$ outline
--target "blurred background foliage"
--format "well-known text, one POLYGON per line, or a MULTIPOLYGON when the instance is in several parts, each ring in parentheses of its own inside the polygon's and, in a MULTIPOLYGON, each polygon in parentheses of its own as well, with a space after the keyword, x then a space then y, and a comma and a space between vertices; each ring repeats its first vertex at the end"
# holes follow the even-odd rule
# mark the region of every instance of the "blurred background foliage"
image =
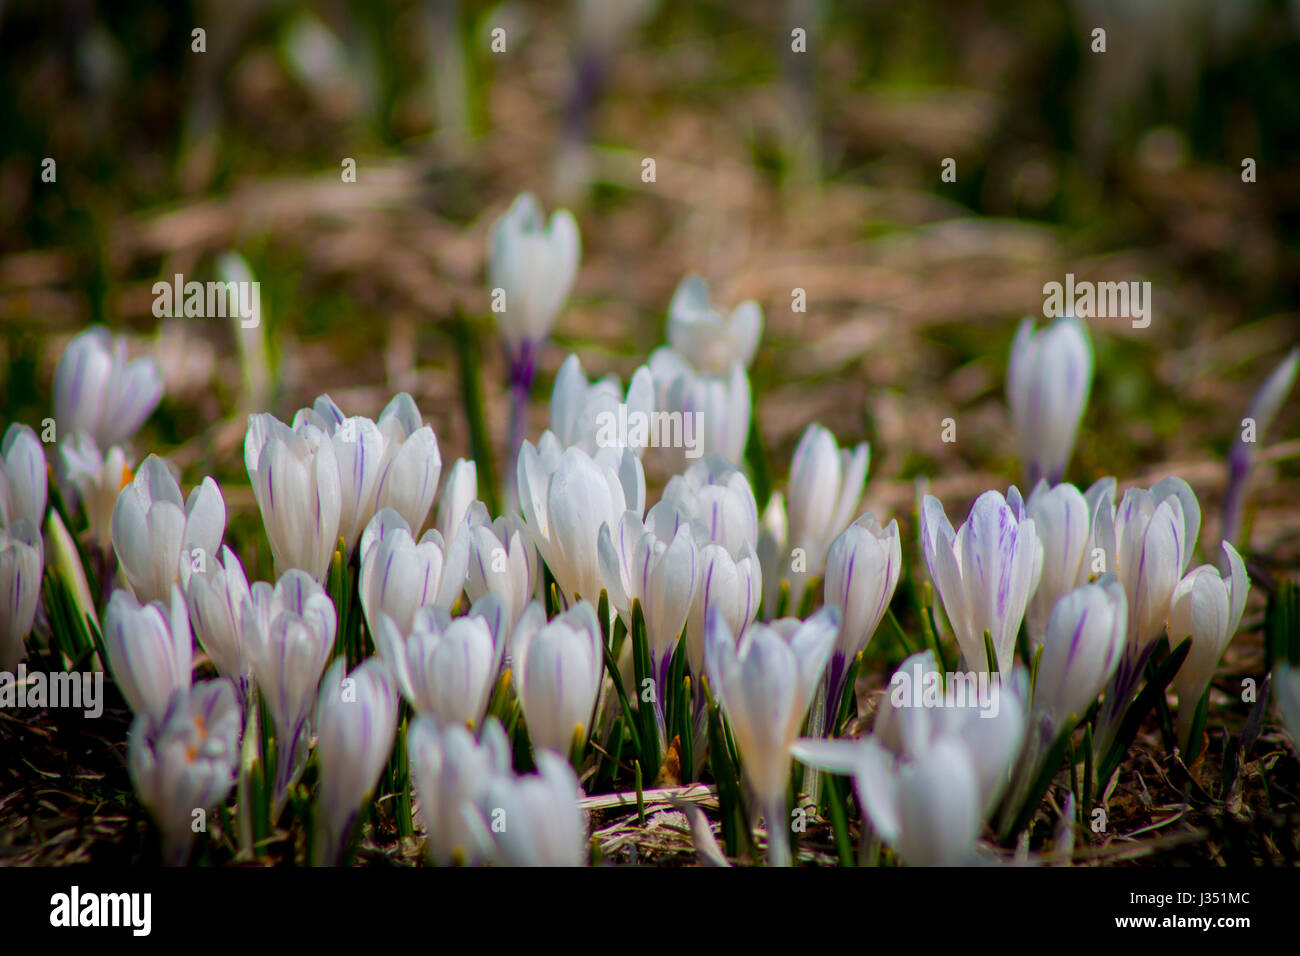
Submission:
MULTIPOLYGON (((906 515, 918 475, 955 500, 1017 478, 1002 396, 1006 349, 1021 316, 1041 313, 1043 283, 1065 278, 1153 282, 1154 322, 1142 331, 1121 320, 1091 320, 1099 372, 1070 477, 1084 485, 1103 473, 1135 480, 1179 470, 1206 499, 1208 542, 1216 539, 1211 503, 1222 488, 1222 461, 1255 386, 1296 340, 1300 261, 1300 2, 1285 0, 912 0, 658 0, 335 2, 0 2, 0 287, 5 419, 37 422, 49 412, 52 369, 67 338, 92 321, 130 333, 163 363, 168 394, 136 449, 167 454, 184 469, 187 486, 209 471, 222 480, 234 513, 251 508, 241 458, 244 408, 234 329, 218 320, 154 318, 151 285, 178 272, 205 281, 223 252, 240 251, 262 284, 264 330, 276 373, 271 409, 283 417, 326 390, 351 414, 376 414, 394 390, 410 390, 437 431, 445 463, 469 452, 453 345, 467 331, 481 339, 490 428, 504 442, 506 409, 501 362, 491 342, 482 264, 488 226, 520 189, 577 213, 585 252, 576 293, 543 360, 529 437, 546 427, 546 393, 566 352, 578 351, 589 374, 629 374, 662 339, 665 307, 683 274, 703 273, 721 304, 758 299, 768 322, 753 377, 758 419, 779 485, 801 429, 819 419, 845 442, 872 441, 872 471, 864 509, 906 515), (940 442, 941 420, 956 418, 958 442, 940 442), (792 289, 807 290, 808 313, 791 311, 792 289), (656 182, 641 182, 642 158, 656 159, 656 182), (957 182, 940 180, 943 159, 956 159, 957 182), (356 159, 357 182, 342 182, 343 158, 356 159), (57 181, 42 182, 43 158, 56 159, 57 181), (1256 160, 1257 182, 1242 182, 1244 158, 1256 160), (807 53, 792 51, 792 30, 805 30, 807 53), (492 30, 505 30, 506 51, 492 52, 492 30), (1106 30, 1106 52, 1093 52, 1095 28, 1106 30)), ((1285 446, 1262 469, 1253 547, 1283 564, 1300 559, 1296 453, 1285 446)), ((1275 425, 1273 440, 1297 436, 1294 400, 1275 425)))

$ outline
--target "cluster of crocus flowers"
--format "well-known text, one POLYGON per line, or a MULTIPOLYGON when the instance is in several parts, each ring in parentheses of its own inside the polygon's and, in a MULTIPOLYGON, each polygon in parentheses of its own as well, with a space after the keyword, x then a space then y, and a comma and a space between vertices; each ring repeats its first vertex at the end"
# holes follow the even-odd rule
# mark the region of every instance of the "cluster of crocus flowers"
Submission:
MULTIPOLYGON (((478 499, 479 465, 459 459, 443 477, 439 442, 409 394, 397 394, 375 419, 346 414, 325 394, 284 422, 267 413, 249 416, 244 462, 274 560, 275 581, 252 581, 225 537, 227 503, 213 478, 202 478, 186 498, 170 465, 150 454, 133 475, 123 446, 157 403, 162 381, 149 360, 126 361, 125 345, 97 329, 74 340, 55 374, 65 476, 78 493, 92 540, 116 554, 119 569, 103 622, 105 664, 136 716, 128 748, 131 779, 162 830, 166 860, 184 863, 192 847, 191 814, 224 802, 238 776, 242 824, 251 766, 274 759, 267 810, 277 824, 316 754, 313 862, 341 862, 368 801, 410 774, 432 861, 570 866, 587 858, 581 784, 612 737, 655 753, 628 720, 653 708, 660 755, 695 731, 689 775, 739 763, 748 798, 764 819, 770 862, 791 863, 788 795, 794 761, 851 777, 870 828, 909 865, 972 863, 985 825, 1018 817, 1056 749, 1096 709, 1096 749, 1108 747, 1161 636, 1192 645, 1171 685, 1178 698, 1178 746, 1192 756, 1213 673, 1242 619, 1249 583, 1241 556, 1225 541, 1221 564, 1190 567, 1201 522, 1195 493, 1177 477, 1118 495, 1112 477, 1083 490, 1061 482, 1091 385, 1092 351, 1082 323, 1069 317, 1038 333, 1027 322, 1016 335, 1006 390, 1032 493, 984 491, 955 531, 938 499, 926 495, 918 511, 920 555, 979 697, 954 707, 895 693, 897 681, 948 682, 941 645, 903 661, 864 740, 832 740, 855 667, 887 613, 903 574, 899 522, 859 513, 871 454, 812 423, 798 442, 783 491, 759 505, 742 462, 751 427, 750 367, 764 321, 756 302, 717 310, 702 279, 687 277, 670 303, 667 342, 624 384, 613 375, 592 381, 575 355, 559 367, 546 432, 520 448, 513 470, 518 507, 495 515, 478 499), (702 458, 671 447, 663 457, 674 473, 649 507, 643 445, 605 438, 601 423, 624 413, 703 415, 702 458), (642 670, 642 638, 650 670, 630 695, 618 651, 642 670), (515 755, 530 753, 536 773, 515 773, 515 755), (1016 661, 1021 624, 1027 633, 1026 669, 1016 661)), ((546 225, 534 199, 523 195, 493 229, 488 270, 517 398, 527 392, 541 345, 572 288, 580 252, 573 218, 561 210, 546 225)), ((11 426, 0 452, 0 667, 19 661, 37 617, 46 532, 61 560, 81 567, 66 527, 48 510, 45 452, 30 427, 11 426)), ((1300 723, 1293 664, 1278 663, 1276 678, 1283 717, 1300 723)))

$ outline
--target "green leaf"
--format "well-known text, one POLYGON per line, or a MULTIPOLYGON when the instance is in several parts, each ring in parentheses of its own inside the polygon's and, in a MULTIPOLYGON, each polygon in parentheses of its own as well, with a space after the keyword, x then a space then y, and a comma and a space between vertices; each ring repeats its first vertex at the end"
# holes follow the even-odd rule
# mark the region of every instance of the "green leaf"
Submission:
POLYGON ((491 452, 491 441, 485 418, 481 370, 482 366, 477 336, 474 329, 457 309, 451 324, 451 336, 455 346, 459 365, 463 406, 465 411, 470 442, 471 455, 477 466, 478 486, 490 515, 500 514, 498 490, 491 452))

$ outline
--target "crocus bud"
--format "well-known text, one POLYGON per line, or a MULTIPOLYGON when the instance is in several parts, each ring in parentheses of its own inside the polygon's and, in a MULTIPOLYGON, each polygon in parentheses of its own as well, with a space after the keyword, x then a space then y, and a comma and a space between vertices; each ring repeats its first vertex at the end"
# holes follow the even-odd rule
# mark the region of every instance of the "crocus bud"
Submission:
POLYGON ((388 508, 395 510, 408 524, 413 534, 418 532, 424 525, 435 498, 442 465, 436 437, 431 426, 425 424, 411 396, 406 393, 398 393, 380 414, 377 424, 384 438, 384 455, 376 491, 375 512, 388 508))
POLYGON ((191 851, 197 812, 205 815, 225 799, 236 780, 242 719, 234 690, 226 680, 207 681, 175 692, 165 713, 156 721, 145 713, 138 714, 128 735, 128 767, 132 783, 143 804, 149 809, 161 829, 165 863, 174 867, 186 864, 191 851))
POLYGON ((1026 503, 1026 511, 1033 520, 1043 549, 1043 566, 1039 584, 1029 603, 1025 618, 1026 628, 1033 650, 1042 645, 1052 609, 1062 596, 1087 581, 1089 564, 1085 561, 1090 520, 1087 501, 1074 485, 1064 484, 1049 487, 1045 481, 1038 481, 1026 503))
MULTIPOLYGON (((63 583, 72 602, 77 619, 87 621, 95 629, 102 630, 91 593, 84 566, 74 538, 62 521, 57 510, 51 509, 47 514, 43 545, 49 571, 63 583)), ((101 666, 97 658, 91 664, 98 670, 101 666)))
POLYGON ((546 339, 574 283, 581 253, 577 222, 567 210, 556 210, 547 224, 533 194, 523 193, 516 198, 508 210, 492 227, 488 252, 488 282, 492 290, 502 290, 504 300, 496 310, 501 334, 512 354, 530 349, 546 339))
POLYGON ((127 702, 136 714, 147 714, 158 722, 164 718, 173 692, 188 691, 191 685, 192 638, 183 595, 178 585, 173 584, 168 605, 158 601, 141 605, 130 592, 123 589, 115 590, 109 602, 105 617, 104 637, 110 672, 127 702))
POLYGON ((431 529, 416 543, 406 522, 396 511, 385 509, 376 514, 363 535, 359 588, 363 610, 372 632, 376 631, 380 612, 390 616, 401 633, 409 633, 417 610, 427 605, 435 605, 449 611, 465 586, 468 558, 468 537, 460 536, 448 547, 437 529, 431 529))
POLYGON ((316 862, 334 866, 342 856, 364 803, 370 798, 392 750, 397 722, 397 702, 388 672, 377 658, 369 658, 347 675, 344 660, 337 660, 323 678, 316 714, 317 746, 321 780, 317 806, 316 862))
POLYGON ((29 426, 13 423, 6 431, 0 449, 0 527, 18 520, 25 520, 35 529, 43 525, 47 498, 46 460, 43 448, 35 433, 29 426))
POLYGON ((1044 559, 1034 520, 1026 515, 1018 491, 1013 487, 1007 500, 995 490, 980 494, 962 528, 955 534, 938 499, 925 495, 921 516, 922 542, 926 563, 968 666, 987 669, 983 632, 990 631, 1000 673, 1009 673, 1014 654, 1016 637, 1030 597, 1038 585, 1044 559))
POLYGON ((417 712, 433 717, 438 723, 476 727, 482 722, 501 663, 503 646, 494 628, 501 625, 503 617, 500 599, 487 594, 467 615, 452 620, 443 609, 431 606, 416 611, 411 634, 403 637, 390 617, 381 613, 375 633, 376 645, 399 690, 417 712))
POLYGON ((707 283, 696 274, 683 279, 677 288, 670 303, 667 330, 669 344, 675 352, 688 358, 699 371, 714 374, 727 372, 734 362, 747 369, 752 362, 763 327, 762 312, 757 303, 751 300, 740 303, 727 315, 712 306, 707 283))
POLYGON ((272 815, 278 817, 291 786, 305 767, 308 749, 307 722, 316 699, 317 685, 334 646, 337 619, 333 602, 316 581, 305 572, 293 568, 281 577, 275 587, 260 581, 251 587, 251 612, 246 608, 240 620, 244 652, 274 725, 277 745, 277 778, 272 815))
POLYGON ((539 574, 539 560, 526 527, 518 516, 508 515, 496 519, 490 524, 472 524, 466 535, 469 541, 468 572, 465 589, 471 601, 477 602, 487 593, 495 594, 503 603, 508 627, 511 633, 532 597, 539 574))
POLYGON ((219 562, 215 560, 203 570, 191 574, 185 586, 186 601, 196 638, 221 675, 229 679, 238 692, 241 701, 246 701, 250 668, 243 644, 243 615, 252 612, 252 594, 238 556, 228 547, 222 546, 219 562))
POLYGON ((537 447, 525 441, 519 456, 517 469, 518 489, 523 518, 542 557, 567 601, 598 598, 603 585, 597 547, 598 530, 602 524, 615 525, 627 510, 640 515, 644 512, 645 480, 640 460, 629 450, 602 449, 594 458, 575 446, 562 450, 554 434, 546 431, 537 447))
POLYGON ((513 638, 513 679, 535 752, 547 748, 567 757, 576 735, 589 732, 601 682, 603 663, 600 628, 593 606, 582 600, 547 624, 541 605, 531 604, 517 624, 513 638))
POLYGON ((643 366, 635 372, 624 395, 617 376, 611 375, 596 382, 588 382, 579 358, 571 353, 562 365, 553 387, 550 409, 550 428, 565 447, 578 446, 593 457, 599 448, 630 448, 639 458, 650 441, 648 416, 655 408, 654 381, 648 368, 643 366), (636 440, 635 429, 638 420, 646 423, 646 432, 636 440), (627 424, 626 430, 619 428, 621 414, 627 424), (620 405, 626 406, 620 413, 620 405))
POLYGON ((840 450, 833 434, 820 425, 812 424, 806 429, 794 453, 786 499, 789 529, 788 546, 800 561, 791 565, 791 609, 798 609, 809 578, 822 572, 830 544, 851 521, 862 493, 869 462, 869 447, 864 443, 851 450, 840 450))
POLYGON ((840 608, 841 622, 827 673, 826 718, 823 726, 829 731, 840 704, 850 664, 866 647, 888 608, 901 573, 901 541, 896 520, 883 529, 870 513, 857 519, 830 545, 825 576, 825 603, 840 608))
POLYGON ((250 414, 245 443, 245 463, 272 549, 277 575, 293 568, 304 570, 319 582, 324 580, 338 542, 341 507, 341 492, 338 465, 328 433, 309 422, 299 422, 293 430, 269 414, 250 414))
POLYGON ((209 477, 191 492, 188 502, 183 501, 179 486, 163 459, 151 455, 146 459, 131 484, 122 489, 113 512, 112 533, 114 548, 131 589, 142 602, 167 600, 172 585, 187 580, 191 572, 214 560, 225 529, 226 513, 224 500, 216 483, 209 477))
POLYGON ((73 338, 60 358, 54 377, 54 412, 59 427, 66 435, 82 430, 92 437, 99 449, 127 443, 158 404, 164 392, 161 373, 156 362, 146 357, 127 362, 125 338, 113 338, 103 326, 93 326, 73 338))
POLYGON ((840 620, 839 608, 826 607, 805 622, 785 618, 773 625, 751 624, 737 645, 721 615, 716 612, 708 622, 706 636, 706 671, 711 688, 728 720, 743 763, 744 774, 767 820, 769 861, 774 865, 788 865, 790 861, 785 798, 790 769, 790 747, 795 741, 833 647, 840 620))
POLYGON ((1127 601, 1123 589, 1114 574, 1110 572, 1095 583, 1076 588, 1058 600, 1050 615, 1034 687, 1033 722, 1041 737, 1038 744, 1049 747, 1060 733, 1073 728, 1067 726, 1068 718, 1083 718, 1115 671, 1123 651, 1127 624, 1127 601))
POLYGON ((130 484, 134 476, 123 449, 115 445, 102 455, 90 436, 79 432, 63 442, 60 449, 67 477, 81 502, 88 520, 91 538, 104 553, 112 547, 111 521, 119 493, 130 484))
POLYGON ((509 745, 499 723, 489 719, 479 742, 460 724, 440 725, 429 717, 419 716, 411 722, 407 737, 411 776, 418 796, 418 816, 426 831, 426 854, 435 865, 446 866, 459 862, 471 865, 491 860, 493 847, 491 821, 482 811, 488 789, 494 778, 511 773, 509 745))
POLYGON ((666 699, 668 671, 692 601, 697 575, 697 553, 690 526, 680 526, 671 539, 666 540, 647 530, 636 512, 626 512, 612 532, 609 525, 601 525, 598 541, 602 573, 612 606, 616 608, 630 628, 633 602, 640 601, 645 623, 651 669, 655 682, 655 710, 661 735, 665 733, 663 703, 666 699))
POLYGON ((1092 346, 1085 325, 1075 316, 1063 316, 1045 329, 1035 332, 1031 318, 1022 322, 1013 341, 1007 375, 1007 398, 1027 483, 1032 488, 1041 478, 1051 482, 1059 481, 1069 460, 1082 416, 1088 400, 1093 370, 1092 346))
POLYGON ((1293 387, 1300 369, 1300 346, 1292 349, 1287 356, 1264 381, 1253 398, 1228 457, 1228 474, 1223 506, 1222 539, 1231 543, 1237 540, 1241 530, 1241 521, 1255 451, 1293 387))
POLYGON ((1194 715, 1200 698, 1205 694, 1220 659, 1239 627, 1250 585, 1243 561, 1234 547, 1224 540, 1222 546, 1230 572, 1226 580, 1213 565, 1201 565, 1185 575, 1175 588, 1172 598, 1168 629, 1171 646, 1176 646, 1189 635, 1193 642, 1187 657, 1171 683, 1179 703, 1177 722, 1179 744, 1184 753, 1188 753, 1194 715))
POLYGON ((586 816, 577 802, 583 795, 574 771, 565 758, 542 750, 536 757, 538 774, 518 776, 499 774, 494 776, 481 798, 481 807, 490 824, 494 843, 494 859, 502 865, 534 867, 580 866, 584 863, 588 849, 586 816))
POLYGON ((25 519, 18 519, 6 527, 0 526, 0 671, 15 672, 18 664, 25 656, 24 640, 32 630, 39 601, 44 554, 42 539, 36 529, 25 519))
POLYGON ((477 465, 472 459, 458 459, 451 469, 437 509, 436 526, 446 543, 451 544, 460 533, 468 528, 471 508, 477 499, 477 465))

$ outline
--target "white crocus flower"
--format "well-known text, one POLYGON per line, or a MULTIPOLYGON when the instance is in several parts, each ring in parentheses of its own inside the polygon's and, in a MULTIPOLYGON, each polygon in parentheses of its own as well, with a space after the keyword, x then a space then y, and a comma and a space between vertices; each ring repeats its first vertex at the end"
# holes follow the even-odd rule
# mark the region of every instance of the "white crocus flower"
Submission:
POLYGON ((173 585, 167 604, 157 601, 141 605, 128 590, 116 589, 109 601, 105 617, 104 637, 109 667, 115 681, 133 712, 146 714, 159 721, 163 719, 173 693, 187 690, 191 687, 192 638, 183 595, 178 585, 173 585))
POLYGON ((1020 666, 1011 674, 967 674, 947 675, 947 686, 931 650, 909 656, 892 675, 888 694, 882 701, 871 737, 902 761, 916 759, 944 737, 958 737, 972 754, 980 791, 982 815, 990 815, 1007 786, 1026 732, 1027 672, 1020 666))
POLYGON ((826 604, 838 607, 841 613, 841 622, 827 674, 823 728, 830 733, 836 729, 831 726, 838 711, 851 664, 866 647, 889 607, 901 573, 901 540, 896 520, 883 528, 869 512, 857 519, 831 544, 827 559, 824 591, 826 604))
POLYGON ((603 584, 597 549, 598 530, 602 524, 615 525, 625 512, 644 513, 645 479, 641 461, 629 450, 601 449, 594 458, 575 446, 563 450, 554 433, 545 432, 536 447, 524 441, 517 464, 518 492, 524 520, 542 557, 567 601, 598 599, 603 584))
POLYGON ((1127 626, 1127 598, 1115 575, 1111 572, 1094 583, 1082 586, 1064 595, 1053 608, 1048 624, 1034 687, 1033 722, 1035 727, 1046 732, 1040 743, 1050 746, 1060 733, 1072 729, 1066 725, 1069 718, 1083 718, 1115 671, 1123 651, 1127 626))
POLYGON ((756 302, 749 300, 738 304, 728 316, 712 307, 707 283, 696 274, 683 279, 677 288, 670 303, 667 330, 667 338, 672 349, 689 360, 700 371, 714 374, 727 372, 734 362, 746 368, 751 364, 761 335, 763 324, 762 312, 756 302))
POLYGON ((1113 742, 1122 716, 1132 700, 1146 663, 1168 621, 1174 590, 1189 566, 1200 527, 1200 508, 1194 493, 1184 480, 1169 476, 1149 489, 1128 488, 1117 510, 1111 511, 1109 495, 1103 495, 1094 514, 1094 536, 1105 557, 1107 570, 1114 570, 1126 593, 1128 605, 1128 627, 1125 650, 1098 716, 1095 744, 1097 754, 1104 755, 1113 742))
POLYGON ((497 774, 480 798, 482 812, 491 825, 495 861, 505 866, 540 867, 579 866, 585 862, 588 849, 586 816, 578 802, 583 796, 577 777, 566 759, 543 750, 536 757, 538 773, 516 777, 510 774, 497 774))
POLYGON ((318 682, 334 647, 337 619, 333 602, 318 583, 304 571, 292 568, 281 577, 274 588, 266 582, 256 582, 251 589, 251 610, 246 608, 240 619, 243 650, 275 728, 277 748, 276 786, 272 807, 276 818, 287 800, 288 791, 306 766, 309 736, 307 722, 316 699, 318 682))
POLYGON ((954 697, 952 706, 914 706, 913 685, 916 680, 942 687, 934 655, 927 650, 905 660, 891 680, 891 690, 882 704, 874 734, 859 740, 803 739, 792 748, 799 761, 829 772, 853 774, 858 799, 875 832, 911 866, 968 865, 978 860, 976 846, 982 822, 996 807, 1009 782, 1025 733, 1025 710, 1016 686, 1026 683, 1023 669, 1011 681, 992 679, 974 696, 954 697))
POLYGON ((150 810, 161 829, 165 863, 172 866, 186 865, 191 851, 196 810, 209 811, 225 800, 236 780, 242 721, 234 690, 226 680, 214 680, 177 690, 164 714, 155 720, 145 713, 138 714, 128 735, 127 760, 132 783, 143 804, 150 810))
MULTIPOLYGON (((357 416, 343 419, 328 432, 339 474, 340 503, 339 536, 343 538, 346 548, 345 556, 350 558, 364 529, 374 514, 378 486, 384 464, 385 440, 377 425, 368 418, 357 416)), ((324 396, 316 402, 329 401, 328 396, 324 396)))
POLYGON ((304 570, 318 581, 324 581, 338 543, 341 508, 341 491, 338 466, 329 433, 309 421, 298 421, 293 429, 268 414, 250 414, 245 443, 245 463, 271 546, 277 575, 294 568, 304 570))
POLYGON ((94 326, 74 337, 59 360, 54 379, 54 417, 64 434, 85 431, 100 449, 127 443, 156 407, 163 394, 162 376, 157 363, 148 357, 127 361, 125 339, 112 337, 104 327, 94 326))
POLYGON ((457 459, 450 471, 439 502, 435 523, 445 542, 449 544, 469 527, 471 510, 477 499, 477 465, 472 459, 457 459))
MULTIPOLYGON (((739 558, 734 557, 728 549, 719 544, 708 542, 698 546, 696 565, 697 573, 691 605, 687 618, 685 637, 688 663, 698 691, 700 687, 699 677, 705 673, 705 651, 707 623, 715 612, 720 614, 729 632, 738 641, 755 619, 760 608, 763 583, 758 559, 752 547, 746 542, 739 558)), ((699 693, 696 701, 703 701, 703 696, 699 693)))
POLYGON ((643 366, 634 373, 625 395, 617 376, 611 375, 595 382, 588 382, 578 356, 571 354, 562 365, 555 381, 550 406, 550 428, 565 447, 578 446, 593 457, 602 446, 622 450, 623 440, 640 457, 649 442, 649 414, 655 410, 654 381, 648 368, 643 366), (646 423, 647 431, 642 441, 631 441, 638 420, 646 423), (625 406, 627 432, 619 434, 620 405, 625 406))
POLYGON ((60 450, 66 475, 81 502, 88 520, 91 538, 103 553, 112 549, 112 517, 119 494, 135 478, 124 450, 119 446, 114 446, 102 455, 90 435, 78 432, 63 443, 60 450))
POLYGON ((1239 627, 1250 585, 1243 561, 1234 547, 1225 540, 1221 545, 1230 571, 1226 580, 1213 565, 1200 565, 1183 577, 1173 592, 1168 630, 1171 646, 1175 647, 1187 637, 1193 638, 1189 654, 1171 682, 1179 702, 1177 721, 1179 745, 1184 754, 1188 754, 1194 715, 1201 697, 1205 694, 1220 659, 1239 627))
POLYGON ((348 674, 343 659, 337 660, 323 678, 316 712, 317 752, 320 768, 320 786, 317 803, 317 827, 314 849, 317 864, 336 865, 345 851, 363 804, 372 796, 381 773, 389 759, 395 737, 397 718, 397 702, 391 679, 380 659, 369 658, 348 674))
POLYGON ((788 546, 793 557, 790 578, 790 609, 797 612, 810 577, 823 572, 829 545, 848 525, 856 511, 858 501, 861 496, 869 463, 869 448, 864 442, 851 450, 841 450, 831 432, 814 423, 806 429, 794 453, 786 499, 788 519, 788 546))
POLYGON ((680 442, 674 440, 665 445, 661 442, 661 453, 670 473, 679 473, 701 455, 718 454, 734 464, 742 460, 749 434, 752 411, 752 396, 749 380, 744 368, 738 361, 715 375, 697 371, 671 348, 661 347, 651 354, 649 364, 656 386, 656 408, 669 415, 670 433, 675 436, 680 418, 680 442))
POLYGON ((183 585, 191 573, 215 559, 225 529, 226 513, 224 500, 215 481, 209 477, 191 491, 188 501, 182 499, 180 488, 163 459, 150 454, 131 483, 121 490, 114 508, 112 524, 113 546, 132 592, 143 602, 166 599, 173 584, 179 582, 183 585))
POLYGON ((203 570, 191 574, 185 586, 186 601, 195 635, 221 676, 228 678, 238 691, 241 701, 246 701, 250 668, 243 644, 243 616, 252 612, 252 593, 238 556, 227 546, 222 546, 219 562, 214 560, 203 570))
POLYGON ((547 224, 533 194, 523 193, 516 198, 508 210, 493 226, 488 248, 488 282, 492 290, 502 290, 504 298, 498 317, 500 332, 513 356, 531 352, 548 337, 558 315, 574 284, 581 253, 579 231, 574 217, 566 210, 556 210, 547 224))
POLYGON ((653 507, 647 517, 647 524, 663 537, 675 533, 675 522, 697 521, 703 529, 704 537, 697 537, 697 544, 707 541, 724 546, 734 557, 739 558, 745 551, 756 547, 759 535, 758 512, 752 487, 745 475, 723 456, 714 454, 701 457, 681 475, 674 475, 666 485, 660 502, 653 507))
POLYGON ((1070 458, 1078 428, 1087 404, 1093 371, 1092 346, 1085 326, 1077 317, 1066 316, 1056 320, 1051 326, 1035 332, 1031 318, 1022 322, 1013 341, 1007 376, 1007 396, 1027 483, 1032 488, 1041 478, 1051 482, 1059 481, 1070 458))
POLYGON ((341 498, 339 532, 344 539, 350 558, 364 530, 377 511, 388 506, 398 511, 414 530, 422 528, 436 494, 442 464, 432 427, 425 425, 411 395, 401 392, 385 407, 377 422, 358 416, 348 418, 327 394, 317 398, 311 409, 300 409, 292 424, 295 431, 311 424, 330 437, 339 472, 341 498))
POLYGON ((443 725, 458 724, 475 728, 482 722, 502 660, 503 643, 500 632, 504 623, 503 604, 493 595, 487 595, 471 609, 470 614, 453 619, 440 607, 426 606, 415 613, 411 634, 403 636, 389 616, 380 613, 374 641, 399 690, 417 712, 430 716, 443 725))
POLYGON ((805 622, 787 618, 770 625, 752 624, 737 643, 720 614, 714 614, 708 623, 706 637, 706 669, 709 683, 730 725, 743 765, 744 775, 766 819, 769 861, 773 865, 790 865, 790 856, 786 794, 791 762, 790 746, 794 743, 829 658, 840 621, 838 608, 826 607, 805 622))
POLYGON ((662 537, 647 529, 636 512, 626 512, 613 529, 607 524, 602 524, 598 533, 599 560, 610 603, 631 628, 633 603, 639 600, 644 618, 651 670, 655 685, 654 709, 662 743, 667 741, 664 710, 671 661, 689 612, 697 580, 697 551, 690 526, 680 525, 671 538, 662 537))
POLYGON ((429 717, 419 716, 410 723, 407 739, 411 776, 418 798, 417 817, 426 830, 426 854, 436 865, 445 866, 461 863, 471 865, 490 861, 493 848, 491 820, 485 817, 481 808, 488 788, 496 777, 510 774, 509 744, 499 723, 493 720, 487 722, 479 742, 461 724, 441 725, 429 717))
POLYGON ((567 757, 578 739, 583 739, 590 730, 603 672, 603 659, 600 627, 593 606, 584 599, 548 623, 540 604, 532 603, 519 621, 514 631, 512 669, 514 683, 535 752, 549 749, 567 757))
POLYGON ((508 628, 511 633, 532 597, 539 577, 539 560, 526 527, 518 516, 506 515, 486 524, 486 509, 472 509, 466 536, 469 542, 468 571, 465 590, 470 600, 476 602, 489 593, 495 594, 503 603, 508 628))
POLYGON ((1099 507, 1113 510, 1114 478, 1103 478, 1082 495, 1074 485, 1062 484, 1050 487, 1042 480, 1035 486, 1025 506, 1026 512, 1034 521, 1038 537, 1043 549, 1043 567, 1039 583, 1027 608, 1025 622, 1031 649, 1042 646, 1049 617, 1056 602, 1066 594, 1106 571, 1105 554, 1093 532, 1093 515, 1099 507))
POLYGON ((967 520, 955 534, 938 499, 925 495, 921 516, 922 542, 926 563, 968 667, 987 669, 983 632, 990 631, 999 671, 1008 674, 1014 657, 1016 637, 1030 597, 1038 585, 1044 556, 1033 519, 1027 516, 1018 492, 1013 486, 1007 500, 998 491, 986 491, 975 501, 967 520))
POLYGON ((43 447, 33 430, 28 426, 16 423, 9 426, 0 445, 0 528, 22 519, 36 529, 43 525, 47 499, 46 460, 43 447))
POLYGON ((969 866, 977 861, 976 847, 982 822, 980 786, 974 756, 958 737, 944 736, 911 760, 899 761, 872 737, 856 741, 834 740, 802 741, 794 746, 794 753, 802 762, 827 771, 852 774, 858 800, 875 833, 910 866, 969 866))
POLYGON ((39 601, 44 560, 44 545, 39 531, 23 518, 0 528, 0 671, 14 672, 25 655, 24 640, 32 630, 39 601))
POLYGON ((375 501, 375 513, 390 507, 403 517, 414 535, 423 527, 436 496, 442 466, 436 436, 431 426, 425 424, 411 396, 406 393, 398 393, 380 414, 377 424, 384 438, 384 455, 375 501))
POLYGON ((385 509, 377 513, 365 530, 362 539, 359 591, 365 618, 373 634, 377 628, 380 612, 392 618, 400 633, 409 633, 417 610, 427 605, 435 605, 449 612, 465 586, 469 545, 467 536, 460 535, 448 546, 436 529, 429 530, 416 543, 406 522, 396 511, 385 509))

